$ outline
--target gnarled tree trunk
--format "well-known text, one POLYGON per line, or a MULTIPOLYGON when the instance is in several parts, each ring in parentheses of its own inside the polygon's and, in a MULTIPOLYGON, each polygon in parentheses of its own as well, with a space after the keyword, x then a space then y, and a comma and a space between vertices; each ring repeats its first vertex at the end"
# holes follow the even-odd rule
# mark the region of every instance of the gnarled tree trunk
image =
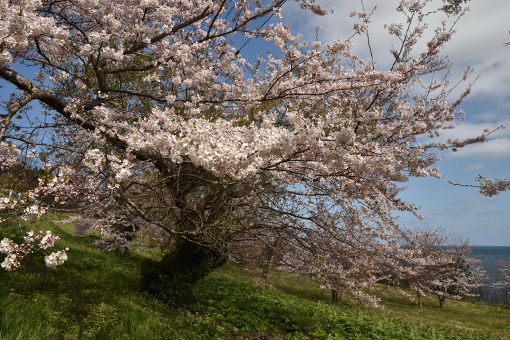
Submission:
POLYGON ((174 251, 164 256, 162 260, 158 262, 150 260, 144 260, 142 268, 142 288, 159 299, 172 304, 175 306, 186 305, 194 300, 193 293, 193 287, 197 282, 222 265, 226 262, 225 258, 220 252, 195 243, 191 241, 182 239, 176 245, 174 251))

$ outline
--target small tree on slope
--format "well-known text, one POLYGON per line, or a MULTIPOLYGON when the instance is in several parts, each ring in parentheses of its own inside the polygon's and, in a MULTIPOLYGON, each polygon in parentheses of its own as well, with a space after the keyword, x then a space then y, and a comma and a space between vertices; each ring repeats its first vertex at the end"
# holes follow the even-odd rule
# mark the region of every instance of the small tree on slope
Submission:
POLYGON ((459 299, 463 296, 473 295, 473 290, 481 286, 484 272, 478 265, 481 261, 480 259, 467 257, 473 250, 467 241, 460 241, 456 239, 452 239, 438 231, 427 231, 407 231, 402 238, 402 246, 400 254, 402 263, 400 275, 416 293, 418 297, 419 309, 422 310, 422 299, 426 292, 434 293, 439 298, 440 308, 444 308, 444 303, 447 298, 459 299))

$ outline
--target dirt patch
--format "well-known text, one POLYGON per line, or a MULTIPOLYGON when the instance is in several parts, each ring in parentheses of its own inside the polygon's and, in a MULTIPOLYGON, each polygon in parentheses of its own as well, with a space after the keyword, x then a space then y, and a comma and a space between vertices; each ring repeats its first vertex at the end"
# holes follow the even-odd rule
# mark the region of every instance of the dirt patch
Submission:
POLYGON ((94 219, 86 218, 83 217, 78 215, 71 215, 68 219, 64 220, 55 221, 55 223, 59 223, 61 224, 77 222, 73 230, 74 235, 75 234, 82 235, 89 235, 92 231, 92 225, 96 222, 94 219))
POLYGON ((75 222, 82 217, 78 215, 72 215, 67 218, 69 219, 63 220, 54 221, 54 223, 64 224, 69 223, 75 222))

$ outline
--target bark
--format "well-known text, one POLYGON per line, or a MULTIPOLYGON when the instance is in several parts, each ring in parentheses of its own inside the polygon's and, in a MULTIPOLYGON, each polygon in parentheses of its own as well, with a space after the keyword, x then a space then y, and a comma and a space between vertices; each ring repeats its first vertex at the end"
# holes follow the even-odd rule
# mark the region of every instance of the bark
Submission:
POLYGON ((162 260, 158 262, 147 260, 142 264, 142 289, 153 295, 159 299, 176 307, 186 305, 194 301, 193 292, 193 286, 199 281, 226 262, 226 258, 218 251, 201 246, 188 240, 179 240, 175 246, 172 252, 164 256, 162 260))
POLYGON ((338 291, 336 289, 332 289, 332 300, 333 302, 337 302, 338 300, 338 291))
POLYGON ((422 300, 422 296, 418 291, 417 296, 418 294, 419 311, 422 311, 422 307, 423 305, 422 300))
POLYGON ((446 297, 439 295, 437 295, 440 303, 440 308, 443 308, 444 306, 444 302, 445 304, 446 297))

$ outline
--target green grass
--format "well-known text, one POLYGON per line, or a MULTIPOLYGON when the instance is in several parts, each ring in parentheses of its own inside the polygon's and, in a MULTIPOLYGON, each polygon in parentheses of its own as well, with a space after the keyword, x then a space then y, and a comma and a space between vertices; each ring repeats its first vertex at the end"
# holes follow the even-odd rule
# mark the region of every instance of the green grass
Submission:
MULTIPOLYGON (((63 219, 63 215, 47 214, 38 221, 27 224, 27 229, 42 230, 49 229, 61 237, 56 248, 70 247, 68 262, 54 270, 45 268, 42 255, 34 255, 23 262, 23 267, 13 272, 0 271, 0 340, 61 339, 248 339, 252 338, 281 339, 510 339, 510 310, 477 303, 447 301, 445 309, 439 309, 433 296, 426 298, 424 312, 418 312, 417 305, 390 290, 382 298, 387 308, 383 311, 368 309, 345 301, 335 304, 331 303, 329 292, 324 292, 313 281, 303 282, 292 276, 284 274, 271 278, 269 287, 254 284, 238 267, 227 265, 210 275, 196 286, 196 303, 185 309, 174 310, 139 291, 140 273, 140 261, 149 254, 121 255, 94 248, 91 244, 99 237, 96 232, 88 236, 72 235, 74 223, 61 225, 51 222, 56 219, 63 219)), ((13 230, 0 230, 0 237, 16 235, 13 230)))
POLYGON ((416 302, 414 303, 394 291, 388 290, 387 295, 382 297, 386 309, 392 312, 392 314, 400 318, 415 322, 423 322, 440 326, 446 326, 458 329, 476 331, 498 337, 510 339, 510 309, 506 307, 491 306, 486 303, 472 303, 464 301, 446 300, 444 309, 439 308, 439 301, 435 294, 428 294, 424 301, 424 307, 421 312, 418 310, 416 302))

